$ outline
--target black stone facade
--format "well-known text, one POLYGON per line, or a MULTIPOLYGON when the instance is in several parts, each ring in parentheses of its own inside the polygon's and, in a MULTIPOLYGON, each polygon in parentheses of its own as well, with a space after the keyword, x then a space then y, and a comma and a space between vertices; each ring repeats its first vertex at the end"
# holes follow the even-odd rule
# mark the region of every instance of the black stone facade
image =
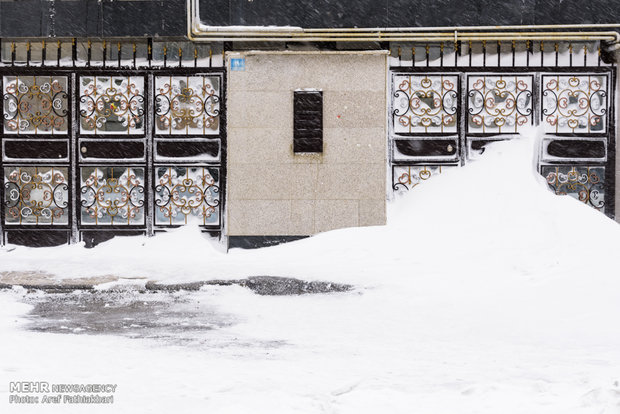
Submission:
MULTIPOLYGON (((513 25, 582 24, 612 24, 620 22, 620 8, 617 0, 502 0, 498 1, 482 0, 304 0, 199 0, 201 21, 206 24, 219 26, 238 25, 287 25, 308 28, 379 27, 425 27, 448 26, 513 25)), ((55 0, 0 0, 0 37, 138 37, 142 36, 185 37, 187 32, 186 17, 186 0, 55 0)))

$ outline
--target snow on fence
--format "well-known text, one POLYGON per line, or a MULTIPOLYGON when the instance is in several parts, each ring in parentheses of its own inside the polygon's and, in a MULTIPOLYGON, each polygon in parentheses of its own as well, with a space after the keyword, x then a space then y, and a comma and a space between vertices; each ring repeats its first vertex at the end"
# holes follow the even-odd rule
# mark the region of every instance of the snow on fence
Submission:
POLYGON ((615 111, 615 66, 605 61, 600 44, 512 42, 506 43, 406 44, 391 44, 389 93, 391 97, 388 110, 390 155, 393 189, 397 191, 410 189, 448 168, 459 166, 480 155, 489 142, 515 138, 525 128, 535 125, 544 125, 545 136, 539 154, 539 171, 557 194, 568 194, 613 217, 615 188, 615 116, 608 116, 615 111))

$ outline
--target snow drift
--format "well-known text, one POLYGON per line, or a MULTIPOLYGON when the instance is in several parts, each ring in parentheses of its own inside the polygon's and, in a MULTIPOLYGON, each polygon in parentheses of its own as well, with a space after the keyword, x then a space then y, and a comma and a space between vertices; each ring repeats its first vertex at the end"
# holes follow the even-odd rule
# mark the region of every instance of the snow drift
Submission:
POLYGON ((545 269, 578 271, 583 274, 600 273, 600 269, 617 269, 617 250, 620 240, 620 226, 602 214, 571 198, 554 196, 534 168, 536 130, 532 129, 525 137, 491 145, 482 158, 461 168, 449 170, 407 193, 388 205, 388 226, 337 230, 285 245, 252 251, 233 249, 227 254, 212 240, 205 239, 196 226, 187 226, 152 238, 142 237, 117 238, 89 250, 80 245, 36 249, 21 247, 0 254, 0 271, 47 271, 61 278, 112 275, 123 277, 143 277, 153 280, 172 282, 243 277, 259 275, 286 276, 359 284, 370 283, 389 274, 418 274, 448 269, 457 273, 480 272, 493 269, 497 272, 509 270, 529 274, 545 269))
MULTIPOLYGON (((7 394, 7 383, 16 379, 58 382, 119 382, 114 408, 119 412, 163 413, 173 411, 228 413, 315 413, 552 414, 617 414, 620 403, 620 257, 620 225, 572 198, 554 196, 533 168, 534 131, 530 136, 490 146, 481 160, 443 174, 390 203, 388 226, 334 231, 297 242, 259 250, 221 253, 192 226, 152 238, 119 238, 90 250, 75 246, 35 250, 21 247, 0 255, 0 270, 32 269, 53 272, 60 277, 111 274, 147 277, 167 282, 259 275, 283 275, 356 284, 353 292, 319 295, 265 297, 240 287, 207 287, 189 294, 190 303, 215 309, 204 321, 223 313, 236 322, 196 338, 206 345, 197 349, 153 341, 104 336, 46 334, 23 331, 21 317, 27 310, 20 302, 25 292, 0 293, 0 397, 7 394)), ((83 407, 46 407, 59 412, 85 412, 83 407)))

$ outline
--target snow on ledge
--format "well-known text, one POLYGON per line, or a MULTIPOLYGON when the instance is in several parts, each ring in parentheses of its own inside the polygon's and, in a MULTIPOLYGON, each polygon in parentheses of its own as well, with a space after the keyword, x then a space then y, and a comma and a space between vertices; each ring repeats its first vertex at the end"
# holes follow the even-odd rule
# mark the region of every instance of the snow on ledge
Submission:
POLYGON ((303 32, 302 28, 298 26, 228 26, 212 26, 206 25, 198 21, 194 23, 194 31, 199 33, 195 34, 205 34, 201 32, 228 32, 232 31, 237 32, 303 32))

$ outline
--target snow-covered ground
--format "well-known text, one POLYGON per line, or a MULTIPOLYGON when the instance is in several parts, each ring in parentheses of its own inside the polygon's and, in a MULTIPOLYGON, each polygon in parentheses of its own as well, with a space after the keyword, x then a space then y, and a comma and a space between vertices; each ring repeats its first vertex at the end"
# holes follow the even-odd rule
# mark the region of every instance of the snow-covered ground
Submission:
POLYGON ((357 287, 353 292, 302 296, 259 296, 241 287, 206 287, 197 293, 177 293, 198 307, 209 307, 202 318, 224 318, 230 322, 193 335, 203 345, 191 346, 165 339, 101 335, 45 333, 28 331, 26 293, 19 290, 0 292, 0 412, 77 412, 162 413, 175 412, 240 413, 470 413, 474 414, 551 413, 620 413, 620 225, 572 198, 554 196, 532 166, 533 138, 524 138, 494 145, 477 161, 447 172, 390 203, 388 226, 334 231, 289 244, 253 251, 234 250, 225 255, 191 227, 149 239, 140 237, 116 239, 94 249, 72 246, 35 250, 21 247, 0 254, 0 270, 46 271, 60 277, 119 275, 171 282, 267 275, 350 283, 357 287), (60 383, 118 383, 113 406, 33 406, 8 404, 9 380, 60 383))

